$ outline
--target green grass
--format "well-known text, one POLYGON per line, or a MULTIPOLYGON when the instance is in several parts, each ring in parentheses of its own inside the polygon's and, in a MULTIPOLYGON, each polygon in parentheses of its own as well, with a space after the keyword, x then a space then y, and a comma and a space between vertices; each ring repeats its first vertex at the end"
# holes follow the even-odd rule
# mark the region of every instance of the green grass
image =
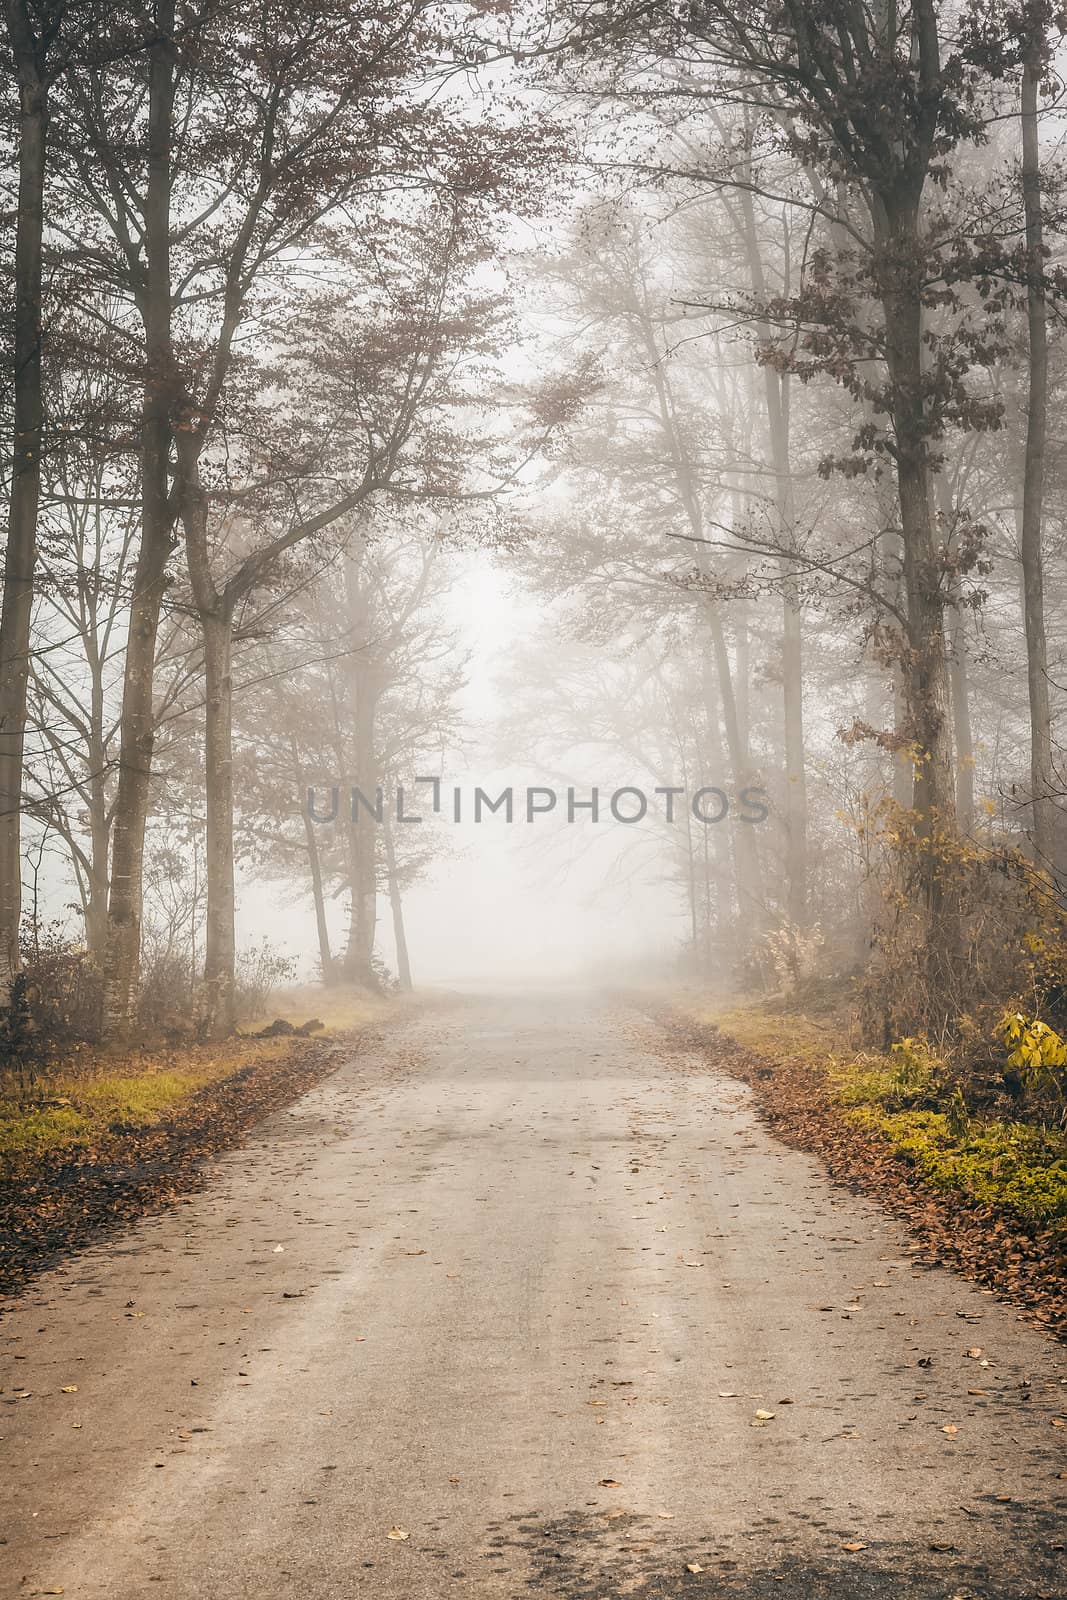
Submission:
MULTIPOLYGON (((0 1155, 84 1147, 115 1123, 139 1128, 150 1126, 216 1075, 210 1072, 184 1072, 151 1070, 74 1080, 59 1078, 49 1081, 45 1094, 55 1104, 37 1104, 11 1099, 0 1100, 0 1155)), ((233 1069, 231 1062, 220 1075, 233 1069)))
POLYGON ((84 1061, 75 1073, 58 1067, 47 1074, 29 1093, 20 1095, 10 1089, 0 1096, 0 1162, 20 1168, 26 1158, 53 1150, 86 1148, 115 1126, 138 1129, 152 1126, 179 1108, 199 1090, 223 1079, 251 1063, 271 1060, 303 1047, 304 1041, 282 1038, 258 1041, 233 1039, 214 1047, 190 1045, 182 1051, 179 1061, 134 1055, 119 1058, 103 1056, 84 1061))

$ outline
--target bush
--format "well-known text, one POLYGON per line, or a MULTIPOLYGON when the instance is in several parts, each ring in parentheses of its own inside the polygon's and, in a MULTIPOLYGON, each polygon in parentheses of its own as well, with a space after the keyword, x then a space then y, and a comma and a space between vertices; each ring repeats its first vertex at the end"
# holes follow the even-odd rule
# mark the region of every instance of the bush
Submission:
POLYGON ((24 935, 22 951, 23 965, 13 984, 9 1005, 0 1012, 0 1066, 32 1078, 38 1065, 48 1057, 55 1046, 77 1039, 93 1039, 99 1032, 103 995, 103 974, 85 947, 63 937, 58 924, 24 935))
POLYGON ((147 1034, 193 1031, 192 1005, 194 982, 190 958, 182 951, 173 947, 148 945, 142 955, 141 978, 138 1000, 138 1022, 147 1034))
POLYGON ((235 1001, 238 1019, 247 1021, 262 1015, 273 992, 279 987, 293 982, 296 971, 296 960, 279 952, 265 936, 260 944, 240 953, 236 961, 235 1001))

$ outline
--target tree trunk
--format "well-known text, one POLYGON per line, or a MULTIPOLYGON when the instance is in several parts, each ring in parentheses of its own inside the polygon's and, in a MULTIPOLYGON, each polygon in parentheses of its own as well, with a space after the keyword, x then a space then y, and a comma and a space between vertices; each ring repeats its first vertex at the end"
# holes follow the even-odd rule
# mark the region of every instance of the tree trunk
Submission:
MULTIPOLYGON (((360 561, 365 542, 357 533, 345 563, 345 591, 351 649, 348 678, 351 725, 351 752, 350 785, 358 788, 373 806, 378 780, 375 732, 379 688, 369 655, 371 630, 367 601, 360 578, 360 561)), ((356 984, 377 987, 373 961, 377 914, 377 879, 376 820, 361 804, 350 813, 347 826, 350 903, 348 939, 342 964, 347 978, 356 984)))
POLYGON ((171 272, 170 257, 171 155, 174 62, 173 49, 173 0, 159 0, 156 9, 158 34, 150 52, 149 85, 148 172, 145 212, 146 285, 142 310, 146 337, 146 365, 141 424, 141 538, 130 608, 119 736, 118 780, 112 831, 112 860, 108 910, 107 975, 104 1006, 106 1028, 122 1035, 134 1021, 139 978, 145 833, 149 811, 155 730, 154 692, 155 654, 168 560, 173 548, 174 514, 169 495, 169 467, 172 438, 171 403, 171 272))
POLYGON ((48 100, 42 49, 34 36, 26 4, 10 0, 7 6, 8 37, 17 68, 20 102, 18 146, 19 183, 15 254, 13 443, 8 528, 0 622, 0 1004, 6 1003, 18 967, 21 912, 21 805, 32 610, 37 549, 37 530, 43 433, 41 326, 43 222, 48 100))
POLYGON ((209 1037, 226 1037, 235 1027, 235 925, 234 808, 232 744, 232 656, 233 628, 230 608, 223 602, 213 612, 200 615, 204 638, 206 707, 205 726, 206 845, 206 874, 207 888, 204 1020, 209 1037))
POLYGON ((397 965, 397 977, 401 990, 410 991, 413 986, 404 918, 402 898, 397 872, 394 837, 387 807, 384 813, 384 843, 397 965))
MULTIPOLYGON (((301 808, 304 825, 317 935, 322 981, 325 986, 331 981, 333 965, 325 903, 322 869, 314 823, 309 815, 307 805, 303 804, 301 808)), ((294 766, 299 773, 294 751, 294 766)))
POLYGON ((948 677, 944 633, 944 606, 936 548, 922 370, 922 319, 916 210, 911 206, 881 230, 884 317, 903 549, 903 576, 907 623, 902 675, 908 734, 914 746, 915 770, 912 798, 919 846, 920 893, 927 916, 928 957, 936 968, 953 959, 958 943, 958 929, 945 893, 937 836, 956 834, 956 819, 948 677))
POLYGON ((1048 345, 1041 204, 1041 183, 1037 117, 1040 65, 1031 55, 1024 66, 1021 103, 1022 173, 1028 267, 1028 310, 1029 378, 1020 548, 1023 578, 1023 601, 1030 717, 1030 786, 1033 820, 1033 845, 1037 864, 1058 880, 1063 864, 1058 838, 1060 823, 1056 804, 1051 742, 1052 734, 1043 595, 1042 531, 1048 386, 1048 345))
MULTIPOLYGON (((955 749, 956 804, 959 827, 963 833, 970 833, 974 823, 974 746, 970 712, 966 646, 958 573, 952 572, 949 577, 948 661, 955 749)), ((955 542, 952 532, 954 510, 949 482, 943 471, 936 477, 939 508, 950 550, 954 550, 955 542)))
MULTIPOLYGON (((712 604, 707 608, 718 688, 718 708, 708 707, 709 719, 720 710, 731 781, 735 796, 752 781, 749 753, 742 743, 729 656, 721 619, 717 608, 712 604)), ((755 827, 739 821, 731 830, 734 845, 739 906, 742 927, 761 932, 766 922, 766 911, 755 827)))

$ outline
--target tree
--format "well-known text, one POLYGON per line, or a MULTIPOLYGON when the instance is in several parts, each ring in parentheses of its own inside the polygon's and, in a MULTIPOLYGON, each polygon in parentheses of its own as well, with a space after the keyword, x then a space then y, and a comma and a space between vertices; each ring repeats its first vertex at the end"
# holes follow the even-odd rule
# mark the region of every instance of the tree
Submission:
POLYGON ((66 63, 67 41, 61 36, 68 10, 64 0, 6 0, 7 57, 2 65, 15 77, 18 93, 18 184, 14 262, 14 322, 12 346, 13 428, 7 533, 0 615, 0 1000, 5 1000, 18 967, 21 906, 21 824, 26 713, 44 428, 42 330, 44 218, 49 102, 52 86, 66 63))

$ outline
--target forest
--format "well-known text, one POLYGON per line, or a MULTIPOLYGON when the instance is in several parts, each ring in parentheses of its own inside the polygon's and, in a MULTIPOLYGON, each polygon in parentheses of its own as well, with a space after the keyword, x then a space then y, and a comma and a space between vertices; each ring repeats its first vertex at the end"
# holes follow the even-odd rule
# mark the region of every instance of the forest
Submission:
POLYGON ((1065 486, 1056 401, 1063 382, 1063 224, 1058 15, 1045 4, 715 6, 362 4, 102 6, 75 1, 8 6, 4 114, 5 430, 11 442, 0 658, 0 957, 12 1049, 23 1020, 118 1038, 180 1013, 206 1035, 232 1032, 241 980, 234 911, 242 874, 287 881, 314 907, 321 981, 377 987, 379 899, 395 916, 440 841, 392 827, 313 828, 304 796, 316 784, 407 785, 462 737, 463 644, 442 601, 460 583, 455 557, 478 550, 525 587, 539 619, 515 644, 500 745, 557 772, 579 745, 667 783, 683 773, 771 796, 772 826, 647 825, 634 845, 676 887, 684 934, 664 940, 660 969, 760 990, 837 979, 857 985, 868 1043, 926 1034, 974 1064, 1009 1030, 1021 1073, 1062 1092, 1064 815, 1057 615, 1065 486))
POLYGON ((0 40, 0 526, 0 1438, 13 1497, 0 1555, 21 1594, 207 1600, 232 1594, 559 1600, 1051 1600, 1062 1591, 1063 1339, 1067 1322, 1067 9, 1035 0, 4 0, 0 40))

